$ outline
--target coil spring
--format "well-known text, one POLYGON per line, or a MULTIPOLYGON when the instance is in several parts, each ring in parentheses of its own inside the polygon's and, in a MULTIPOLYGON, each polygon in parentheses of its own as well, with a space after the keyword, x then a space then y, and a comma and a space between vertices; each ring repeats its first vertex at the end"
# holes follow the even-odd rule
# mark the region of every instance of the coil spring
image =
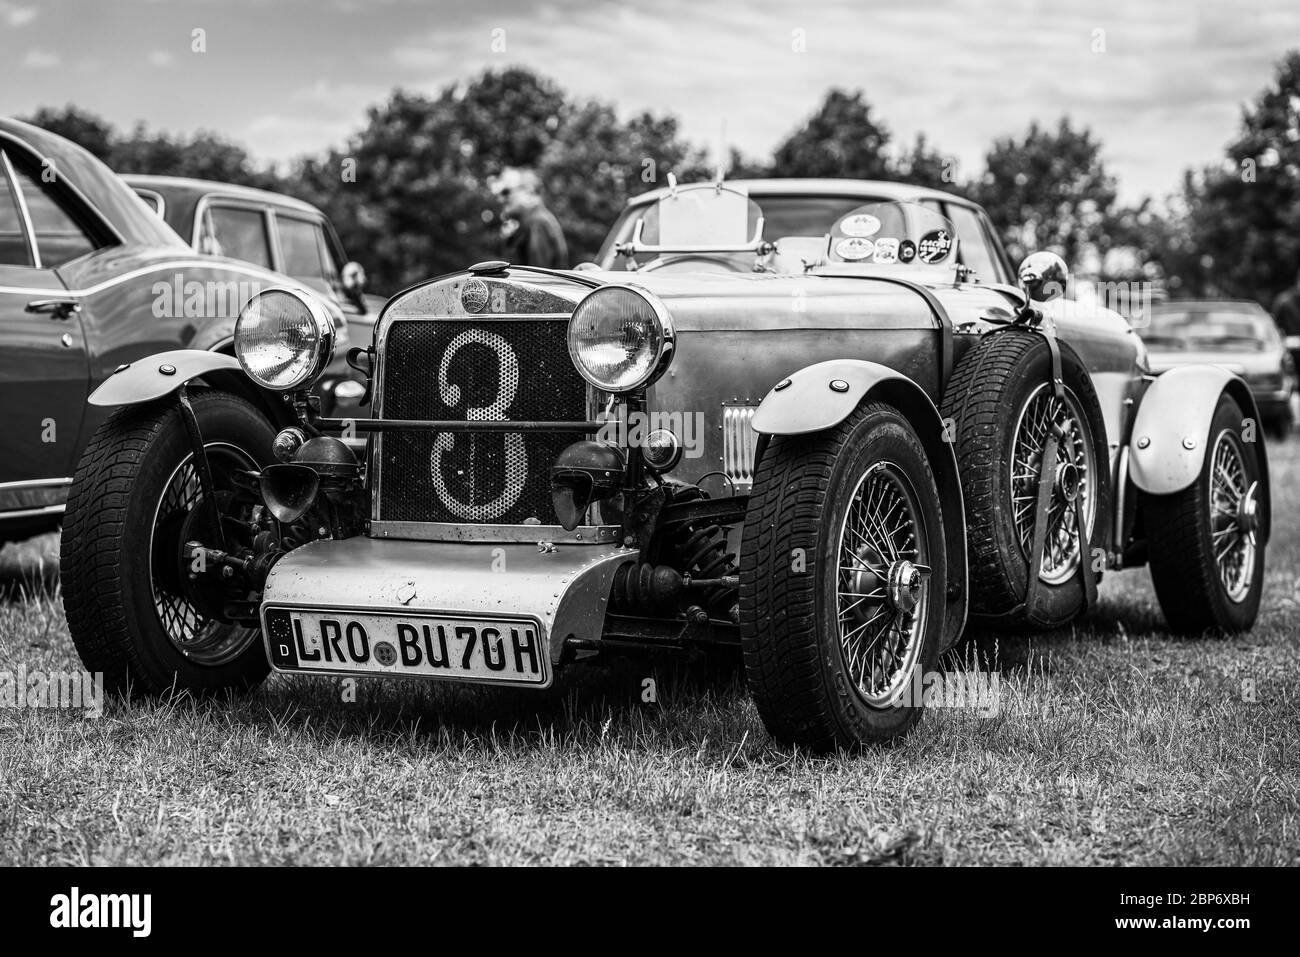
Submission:
MULTIPOLYGON (((720 526, 714 524, 698 528, 687 528, 683 539, 678 546, 678 554, 683 568, 694 578, 716 578, 736 573, 735 555, 727 550, 726 538, 720 526)), ((718 586, 708 590, 704 598, 709 607, 729 615, 737 599, 738 589, 728 586, 718 586)))

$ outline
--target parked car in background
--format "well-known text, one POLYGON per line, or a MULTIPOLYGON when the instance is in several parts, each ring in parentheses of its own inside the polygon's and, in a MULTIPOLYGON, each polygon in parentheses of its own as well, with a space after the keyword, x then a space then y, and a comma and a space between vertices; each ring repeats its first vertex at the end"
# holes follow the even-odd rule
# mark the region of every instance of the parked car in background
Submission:
MULTIPOLYGON (((178 177, 126 174, 122 178, 198 253, 235 258, 290 276, 340 308, 348 322, 353 344, 368 345, 384 298, 366 294, 366 276, 363 266, 348 259, 330 219, 314 205, 279 193, 230 184, 178 177)), ((365 391, 359 377, 339 361, 319 382, 318 391, 337 413, 361 414, 356 405, 365 391)))
POLYGON ((1275 323, 1267 311, 1254 301, 1173 301, 1154 306, 1149 322, 1136 325, 1147 348, 1152 371, 1158 373, 1180 366, 1206 364, 1221 366, 1241 376, 1252 390, 1265 429, 1272 437, 1283 438, 1291 432, 1297 417, 1297 376, 1295 364, 1275 323))
MULTIPOLYGON (((0 542, 44 531, 59 523, 75 464, 107 411, 86 404, 86 396, 118 368, 159 352, 181 348, 232 354, 235 321, 243 303, 260 289, 297 282, 270 269, 227 258, 197 256, 166 223, 154 216, 114 171, 72 142, 27 124, 0 117, 0 403, 6 424, 0 435, 0 542)), ((282 420, 289 412, 236 372, 217 370, 203 384, 238 390, 271 422, 282 420)), ((325 306, 337 344, 347 342, 347 326, 341 311, 325 306)))

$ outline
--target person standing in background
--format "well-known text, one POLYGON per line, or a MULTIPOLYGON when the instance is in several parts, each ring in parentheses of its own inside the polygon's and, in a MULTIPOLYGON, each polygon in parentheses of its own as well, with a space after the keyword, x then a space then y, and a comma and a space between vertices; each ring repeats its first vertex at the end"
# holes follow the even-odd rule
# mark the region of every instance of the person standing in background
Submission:
POLYGON ((517 224, 514 229, 505 235, 504 258, 512 264, 561 269, 570 267, 567 246, 560 223, 542 201, 539 178, 535 170, 507 167, 490 185, 502 205, 503 217, 517 224))

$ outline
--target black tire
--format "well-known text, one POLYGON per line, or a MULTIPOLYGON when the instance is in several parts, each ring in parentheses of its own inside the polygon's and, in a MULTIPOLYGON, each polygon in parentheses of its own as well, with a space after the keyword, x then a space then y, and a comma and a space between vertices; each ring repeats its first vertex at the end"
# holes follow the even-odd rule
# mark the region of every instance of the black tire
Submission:
MULTIPOLYGON (((906 418, 891 406, 868 402, 835 429, 810 435, 772 438, 758 466, 744 527, 740 577, 740 621, 746 680, 766 728, 777 740, 819 753, 856 749, 867 743, 890 741, 905 733, 920 717, 921 701, 911 693, 936 663, 943 632, 948 566, 943 544, 941 499, 925 452, 906 418), (913 495, 905 505, 915 513, 916 562, 932 569, 916 594, 918 616, 905 648, 889 664, 896 681, 902 682, 892 704, 873 703, 856 676, 842 640, 841 538, 856 492, 872 481, 896 483, 899 496, 913 495)), ((867 615, 880 603, 849 614, 867 615)), ((858 671, 866 675, 868 650, 858 671)), ((890 636, 879 635, 882 647, 890 636)))
MULTIPOLYGON (((155 583, 153 545, 168 537, 153 534, 166 492, 186 488, 190 443, 176 400, 119 408, 100 426, 82 455, 68 501, 61 541, 61 578, 69 631, 86 669, 105 674, 105 688, 115 693, 156 694, 185 690, 197 693, 252 689, 264 679, 269 669, 258 633, 198 617, 192 652, 187 653, 170 637, 154 595, 167 610, 174 633, 190 628, 179 599, 155 583)), ((275 433, 263 415, 248 402, 226 393, 194 390, 190 396, 205 442, 211 452, 220 493, 223 462, 235 468, 246 460, 253 469, 273 461, 271 446, 275 433)), ((173 509, 174 521, 183 521, 184 510, 173 509)))
MULTIPOLYGON (((1051 355, 1042 335, 1015 330, 986 335, 958 362, 944 395, 941 413, 951 432, 965 499, 972 614, 1010 624, 1052 628, 1068 622, 1084 608, 1085 592, 1075 546, 1062 545, 1060 565, 1040 580, 1033 607, 1026 604, 1033 527, 1036 504, 1041 459, 1019 477, 1013 477, 1018 429, 1041 410, 1057 407, 1051 388, 1051 355)), ((1097 531, 1110 513, 1107 439, 1092 378, 1067 344, 1060 343, 1063 382, 1067 392, 1066 412, 1074 422, 1072 454, 1082 462, 1091 461, 1086 487, 1092 549, 1105 545, 1097 531)), ((1072 509, 1055 497, 1053 507, 1066 542, 1075 523, 1072 509)))
POLYGON ((1264 578, 1264 548, 1269 510, 1268 490, 1256 444, 1242 440, 1245 417, 1235 399, 1226 393, 1220 397, 1211 426, 1209 443, 1201 471, 1195 482, 1181 493, 1143 497, 1152 581, 1162 609, 1171 629, 1178 634, 1231 634, 1249 630, 1257 619, 1264 578), (1245 486, 1258 481, 1256 527, 1250 534, 1253 546, 1248 560, 1242 555, 1241 569, 1250 575, 1249 585, 1238 594, 1225 582, 1216 554, 1211 501, 1214 464, 1220 442, 1226 442, 1239 459, 1245 486))

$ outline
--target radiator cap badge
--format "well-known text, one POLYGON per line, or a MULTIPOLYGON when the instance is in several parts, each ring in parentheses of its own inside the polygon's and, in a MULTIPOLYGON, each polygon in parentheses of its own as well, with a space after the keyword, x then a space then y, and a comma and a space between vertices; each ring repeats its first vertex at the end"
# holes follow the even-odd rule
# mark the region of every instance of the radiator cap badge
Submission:
POLYGON ((478 313, 482 311, 489 301, 490 291, 487 283, 476 277, 471 277, 463 284, 460 296, 461 304, 466 311, 472 313, 478 313))
POLYGON ((511 264, 505 261, 495 260, 480 262, 470 266, 468 270, 471 274, 478 275, 489 275, 501 273, 507 270, 511 264))

